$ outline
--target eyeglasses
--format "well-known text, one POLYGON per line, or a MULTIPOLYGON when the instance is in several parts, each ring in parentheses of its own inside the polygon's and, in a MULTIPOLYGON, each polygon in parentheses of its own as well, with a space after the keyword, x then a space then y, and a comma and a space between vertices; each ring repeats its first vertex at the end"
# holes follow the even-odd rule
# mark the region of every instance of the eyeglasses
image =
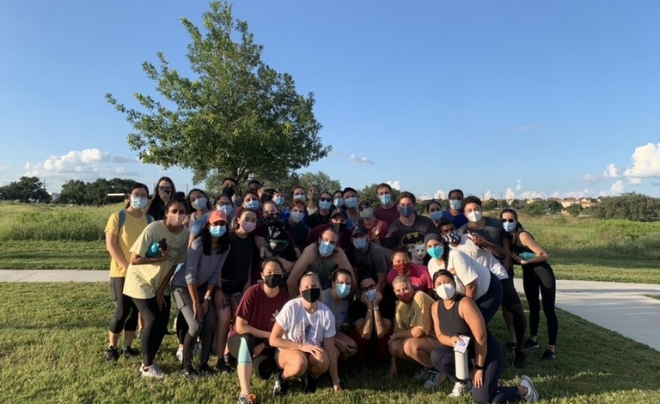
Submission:
POLYGON ((368 286, 364 287, 363 286, 360 290, 363 292, 364 292, 377 289, 377 285, 375 283, 368 286))
POLYGON ((159 186, 158 189, 165 192, 171 192, 172 190, 172 188, 170 187, 163 187, 159 186))
POLYGON ((321 198, 318 200, 328 202, 332 202, 332 198, 321 198))
POLYGON ((503 223, 507 222, 509 223, 513 223, 516 221, 513 219, 501 219, 502 224, 503 223))

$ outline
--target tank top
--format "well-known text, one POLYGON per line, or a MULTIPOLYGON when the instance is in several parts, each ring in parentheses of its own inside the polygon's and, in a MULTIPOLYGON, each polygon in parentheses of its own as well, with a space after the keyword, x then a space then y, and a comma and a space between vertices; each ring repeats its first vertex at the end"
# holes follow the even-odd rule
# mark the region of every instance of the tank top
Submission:
POLYGON ((331 255, 324 260, 319 257, 311 264, 308 270, 312 272, 317 274, 321 283, 322 289, 326 289, 331 283, 331 275, 335 268, 334 259, 333 255, 331 255))
POLYGON ((459 313, 459 303, 464 297, 463 295, 456 293, 456 299, 453 306, 449 309, 445 308, 443 301, 439 301, 438 308, 438 319, 440 323, 440 329, 443 335, 451 337, 454 336, 464 335, 472 337, 471 331, 468 325, 459 313))
MULTIPOLYGON (((528 234, 532 239, 534 239, 531 233, 527 232, 523 230, 517 230, 511 244, 511 249, 513 254, 519 255, 525 252, 531 253, 535 253, 532 250, 523 245, 520 239, 520 234, 524 232, 528 234)), ((552 270, 552 269, 548 261, 545 261, 540 263, 534 264, 528 264, 523 266, 523 269, 528 268, 541 267, 552 270)))

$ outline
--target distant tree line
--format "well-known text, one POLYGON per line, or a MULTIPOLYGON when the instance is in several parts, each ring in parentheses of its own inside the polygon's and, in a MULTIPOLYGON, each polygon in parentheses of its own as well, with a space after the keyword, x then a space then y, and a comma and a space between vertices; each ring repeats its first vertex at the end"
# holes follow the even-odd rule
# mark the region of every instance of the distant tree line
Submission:
POLYGON ((12 182, 6 186, 0 187, 0 199, 4 200, 19 201, 24 203, 35 202, 49 203, 51 201, 51 197, 45 189, 42 181, 37 177, 33 177, 23 176, 17 181, 12 182))

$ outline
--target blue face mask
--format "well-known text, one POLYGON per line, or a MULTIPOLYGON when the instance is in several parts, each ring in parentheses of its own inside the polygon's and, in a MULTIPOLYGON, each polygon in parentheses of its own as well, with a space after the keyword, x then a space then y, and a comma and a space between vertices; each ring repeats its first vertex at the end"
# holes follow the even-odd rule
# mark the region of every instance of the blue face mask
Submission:
POLYGON ((323 210, 329 210, 332 205, 332 202, 330 201, 320 201, 319 203, 319 207, 323 210))
POLYGON ((285 199, 285 198, 281 196, 276 196, 278 197, 274 197, 273 200, 277 205, 278 207, 283 205, 282 204, 284 203, 285 199))
POLYGON ((373 302, 375 299, 377 292, 377 290, 375 289, 373 290, 369 290, 365 292, 364 293, 368 301, 373 302))
POLYGON ((245 206, 248 209, 257 210, 259 207, 259 201, 255 200, 250 200, 252 201, 247 202, 245 206))
POLYGON ((392 200, 391 194, 384 194, 379 197, 380 202, 384 205, 388 205, 391 204, 392 200))
POLYGON ((353 244, 356 249, 362 249, 366 247, 367 245, 367 239, 362 237, 357 238, 353 239, 353 244))
POLYGON ((334 203, 335 207, 340 208, 344 205, 344 200, 341 198, 334 198, 334 203))
POLYGON ((203 198, 197 198, 195 201, 191 202, 191 205, 194 209, 199 210, 206 209, 207 205, 207 199, 202 197, 203 198))
POLYGON ((462 206, 462 200, 455 199, 451 199, 449 200, 450 208, 456 211, 460 210, 462 206))
POLYGON ((326 257, 330 256, 333 253, 335 246, 329 242, 321 241, 319 244, 318 249, 321 256, 326 257))
POLYGON ((406 218, 412 216, 414 213, 414 207, 412 206, 400 206, 398 210, 401 216, 406 217, 406 218))
POLYGON ((435 211, 430 213, 430 217, 433 221, 437 222, 441 220, 443 216, 443 212, 441 211, 435 211))
POLYGON ((223 226, 219 225, 217 226, 211 226, 209 227, 209 231, 212 237, 214 237, 218 238, 223 236, 226 232, 226 226, 223 226))
POLYGON ((229 216, 231 216, 232 215, 234 211, 234 207, 231 205, 218 205, 217 208, 217 210, 223 212, 227 215, 229 221, 229 216))
POLYGON ((347 208, 352 209, 356 208, 358 203, 358 199, 354 197, 352 197, 344 199, 345 204, 347 208))
POLYGON ((427 249, 428 254, 434 259, 441 259, 444 253, 444 248, 441 246, 435 246, 427 249))
POLYGON ((514 231, 516 227, 516 223, 504 222, 501 224, 506 232, 510 232, 514 231))
POLYGON ((344 284, 337 284, 335 287, 335 292, 340 299, 343 299, 349 295, 351 290, 350 285, 344 284))

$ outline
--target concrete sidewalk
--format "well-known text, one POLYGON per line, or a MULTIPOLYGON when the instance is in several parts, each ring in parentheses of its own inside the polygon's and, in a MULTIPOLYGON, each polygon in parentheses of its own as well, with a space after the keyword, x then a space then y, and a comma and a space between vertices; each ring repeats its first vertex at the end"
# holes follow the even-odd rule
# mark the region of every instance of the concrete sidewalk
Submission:
MULTIPOLYGON (((660 295, 660 285, 560 280, 557 284, 557 307, 583 318, 590 322, 623 335, 660 351, 660 300, 651 298, 644 295, 660 295)), ((103 270, 0 270, 0 282, 109 282, 109 271, 103 270)), ((522 282, 519 278, 514 282, 519 293, 523 293, 522 282)), ((545 330, 539 330, 541 343, 546 340, 545 330)), ((561 322, 559 339, 561 344, 561 322)))

